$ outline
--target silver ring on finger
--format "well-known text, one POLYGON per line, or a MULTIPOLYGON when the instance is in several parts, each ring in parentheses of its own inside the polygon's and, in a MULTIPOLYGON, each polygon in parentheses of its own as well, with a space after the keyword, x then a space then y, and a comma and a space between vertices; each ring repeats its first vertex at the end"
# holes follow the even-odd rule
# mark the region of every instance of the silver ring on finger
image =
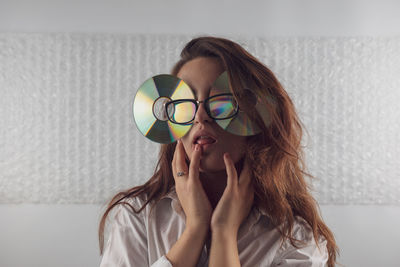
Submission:
POLYGON ((185 175, 185 172, 181 171, 179 171, 178 173, 177 171, 177 176, 180 177, 185 175))

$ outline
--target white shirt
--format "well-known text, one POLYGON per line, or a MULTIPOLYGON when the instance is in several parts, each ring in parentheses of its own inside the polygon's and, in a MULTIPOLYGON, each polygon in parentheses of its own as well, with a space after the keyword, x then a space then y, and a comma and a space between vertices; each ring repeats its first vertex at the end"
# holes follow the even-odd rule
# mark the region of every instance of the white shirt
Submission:
MULTIPOLYGON (((150 213, 151 204, 147 205, 138 215, 126 205, 117 205, 108 240, 105 247, 100 267, 130 267, 134 266, 143 267, 147 266, 156 267, 173 267, 165 256, 182 234, 185 228, 185 215, 178 199, 174 187, 171 192, 160 200, 150 213)), ((319 243, 320 249, 316 246, 311 229, 302 218, 297 217, 293 228, 294 237, 307 243, 304 247, 298 249, 291 245, 288 239, 280 247, 281 241, 280 234, 276 228, 272 227, 265 212, 254 206, 249 215, 239 228, 238 237, 238 248, 241 265, 245 267, 269 266, 324 267, 328 258, 328 253, 326 247, 326 240, 321 239, 319 243)), ((146 200, 144 195, 124 200, 130 204, 137 210, 141 207, 146 200)), ((205 244, 196 267, 208 266, 209 252, 205 244)))

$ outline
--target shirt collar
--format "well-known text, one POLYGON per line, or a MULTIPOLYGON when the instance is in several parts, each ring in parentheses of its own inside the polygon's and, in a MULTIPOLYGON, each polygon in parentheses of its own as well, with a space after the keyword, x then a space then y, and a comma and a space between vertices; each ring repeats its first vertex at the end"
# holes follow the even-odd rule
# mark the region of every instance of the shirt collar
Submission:
POLYGON ((167 194, 162 197, 161 199, 166 198, 174 199, 178 199, 175 188, 175 185, 173 185, 167 194))
POLYGON ((174 186, 172 186, 169 192, 160 199, 164 199, 167 198, 171 199, 171 208, 178 214, 183 218, 185 219, 185 215, 182 207, 177 196, 175 188, 175 184, 174 186))

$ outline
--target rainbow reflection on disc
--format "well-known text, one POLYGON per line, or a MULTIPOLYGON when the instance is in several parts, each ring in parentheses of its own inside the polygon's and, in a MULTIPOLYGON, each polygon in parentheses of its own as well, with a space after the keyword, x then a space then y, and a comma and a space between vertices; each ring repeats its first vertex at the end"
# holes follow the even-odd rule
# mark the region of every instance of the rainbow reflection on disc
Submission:
MULTIPOLYGON (((255 135, 261 132, 261 129, 250 119, 246 113, 239 110, 236 116, 232 118, 220 120, 216 120, 216 123, 223 129, 233 134, 243 136, 248 136, 255 135)), ((229 80, 227 71, 225 71, 216 79, 210 92, 210 96, 215 95, 226 93, 231 93, 229 85, 229 80)), ((256 98, 254 105, 256 108, 260 105, 256 98)))
POLYGON ((190 129, 192 125, 182 125, 173 123, 169 121, 166 113, 165 104, 172 100, 183 99, 194 99, 193 93, 189 86, 182 80, 172 75, 166 74, 160 74, 152 77, 146 80, 139 88, 136 94, 133 104, 133 113, 135 122, 140 132, 146 137, 155 142, 166 144, 174 142, 185 135, 190 129))

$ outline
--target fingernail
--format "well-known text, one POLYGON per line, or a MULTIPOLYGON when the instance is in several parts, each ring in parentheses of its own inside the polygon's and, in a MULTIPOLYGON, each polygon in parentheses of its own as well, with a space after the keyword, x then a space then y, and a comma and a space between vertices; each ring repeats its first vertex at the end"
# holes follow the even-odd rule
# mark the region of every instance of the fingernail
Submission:
POLYGON ((197 151, 201 150, 200 149, 200 145, 196 144, 195 149, 197 151))

